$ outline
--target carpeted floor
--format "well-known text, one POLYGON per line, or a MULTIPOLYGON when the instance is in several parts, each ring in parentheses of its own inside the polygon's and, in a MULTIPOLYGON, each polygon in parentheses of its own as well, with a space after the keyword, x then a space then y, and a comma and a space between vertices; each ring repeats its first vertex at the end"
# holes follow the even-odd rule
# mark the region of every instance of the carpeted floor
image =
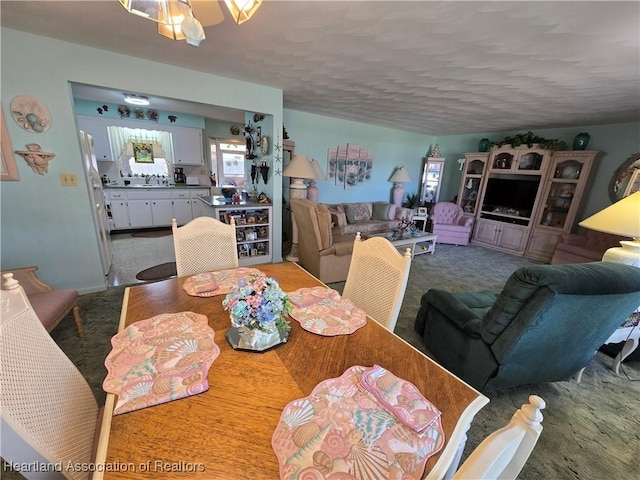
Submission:
MULTIPOLYGON (((530 393, 539 394, 546 402, 542 435, 519 478, 526 480, 552 479, 573 480, 629 479, 637 478, 640 467, 638 452, 640 425, 640 361, 628 361, 623 364, 623 374, 616 376, 610 369, 612 358, 598 352, 585 372, 580 385, 570 381, 520 387, 484 393, 492 400, 476 416, 469 431, 464 457, 491 432, 505 425, 518 407, 526 402, 530 393)), ((500 289, 510 274, 519 266, 534 263, 527 260, 476 246, 460 247, 439 244, 435 253, 416 256, 412 262, 408 285, 395 332, 417 348, 428 354, 412 328, 421 295, 430 288, 440 288, 452 291, 477 291, 485 289, 500 289)), ((110 338, 117 330, 124 287, 114 287, 104 292, 80 296, 79 303, 85 326, 85 337, 78 338, 72 320, 68 317, 52 332, 52 336, 87 378, 100 404, 104 403, 105 395, 100 385, 107 373, 102 363, 110 350, 110 338)), ((2 478, 14 479, 22 477, 12 472, 2 472, 2 478)), ((330 284, 341 292, 344 283, 330 284)))

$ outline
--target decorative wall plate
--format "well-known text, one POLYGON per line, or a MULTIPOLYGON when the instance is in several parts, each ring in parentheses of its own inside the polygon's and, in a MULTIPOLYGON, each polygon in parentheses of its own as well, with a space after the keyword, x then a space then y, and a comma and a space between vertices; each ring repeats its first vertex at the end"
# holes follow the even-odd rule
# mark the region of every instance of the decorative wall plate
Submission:
POLYGON ((270 146, 269 139, 267 136, 263 136, 262 135, 260 144, 261 152, 262 155, 268 155, 270 146))
POLYGON ((51 125, 51 115, 47 107, 37 99, 33 97, 25 95, 21 95, 14 98, 10 104, 11 114, 15 122, 22 128, 33 133, 42 133, 48 130, 51 125))

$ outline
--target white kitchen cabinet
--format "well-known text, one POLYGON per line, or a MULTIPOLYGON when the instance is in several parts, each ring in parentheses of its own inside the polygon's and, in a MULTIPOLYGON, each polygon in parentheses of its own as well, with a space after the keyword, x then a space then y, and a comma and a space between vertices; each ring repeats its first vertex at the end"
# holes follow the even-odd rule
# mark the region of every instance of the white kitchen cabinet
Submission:
POLYGON ((151 206, 153 226, 165 226, 170 225, 173 217, 173 201, 170 199, 152 199, 151 202, 151 206))
POLYGON ((125 229, 129 229, 129 219, 128 208, 127 204, 126 200, 111 200, 108 206, 108 214, 110 218, 111 225, 110 226, 112 230, 125 229))
POLYGON ((178 165, 204 165, 202 129, 172 126, 170 130, 172 134, 173 150, 173 164, 178 165))
POLYGON ((154 226, 151 205, 151 200, 128 200, 129 220, 130 228, 135 228, 150 227, 154 226))
POLYGON ((187 189, 183 189, 172 192, 172 202, 173 216, 176 220, 178 225, 184 225, 193 219, 192 208, 192 203, 190 191, 187 189))
POLYGON ((209 197, 210 193, 209 189, 204 189, 194 189, 190 190, 191 196, 192 217, 195 218, 208 215, 205 213, 211 208, 208 206, 197 197, 202 196, 209 197))
POLYGON ((103 118, 82 116, 77 116, 78 127, 85 132, 92 135, 93 141, 94 152, 97 160, 104 161, 113 161, 114 159, 112 155, 108 136, 107 125, 103 118))

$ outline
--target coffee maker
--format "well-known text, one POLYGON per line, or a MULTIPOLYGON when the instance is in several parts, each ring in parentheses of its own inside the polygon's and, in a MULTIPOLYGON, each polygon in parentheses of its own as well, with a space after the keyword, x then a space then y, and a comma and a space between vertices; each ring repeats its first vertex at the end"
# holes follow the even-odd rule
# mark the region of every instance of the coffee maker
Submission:
POLYGON ((181 167, 174 167, 174 183, 178 184, 182 184, 186 183, 186 177, 184 173, 183 172, 183 168, 181 167))

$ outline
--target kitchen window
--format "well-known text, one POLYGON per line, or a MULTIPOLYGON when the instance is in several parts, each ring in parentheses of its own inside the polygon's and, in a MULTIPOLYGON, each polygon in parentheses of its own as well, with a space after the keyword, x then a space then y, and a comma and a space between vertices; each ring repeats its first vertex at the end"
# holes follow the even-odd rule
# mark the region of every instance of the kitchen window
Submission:
POLYGON ((171 178, 173 174, 171 158, 172 154, 172 136, 171 132, 111 126, 107 128, 112 152, 121 152, 118 156, 118 169, 123 177, 151 176, 171 178), (151 155, 154 161, 138 161, 136 157, 135 146, 146 143, 151 149, 151 155))
POLYGON ((227 185, 234 185, 241 188, 246 188, 245 169, 246 144, 243 140, 229 139, 209 138, 210 150, 210 154, 212 161, 212 167, 216 177, 218 186, 227 185))

